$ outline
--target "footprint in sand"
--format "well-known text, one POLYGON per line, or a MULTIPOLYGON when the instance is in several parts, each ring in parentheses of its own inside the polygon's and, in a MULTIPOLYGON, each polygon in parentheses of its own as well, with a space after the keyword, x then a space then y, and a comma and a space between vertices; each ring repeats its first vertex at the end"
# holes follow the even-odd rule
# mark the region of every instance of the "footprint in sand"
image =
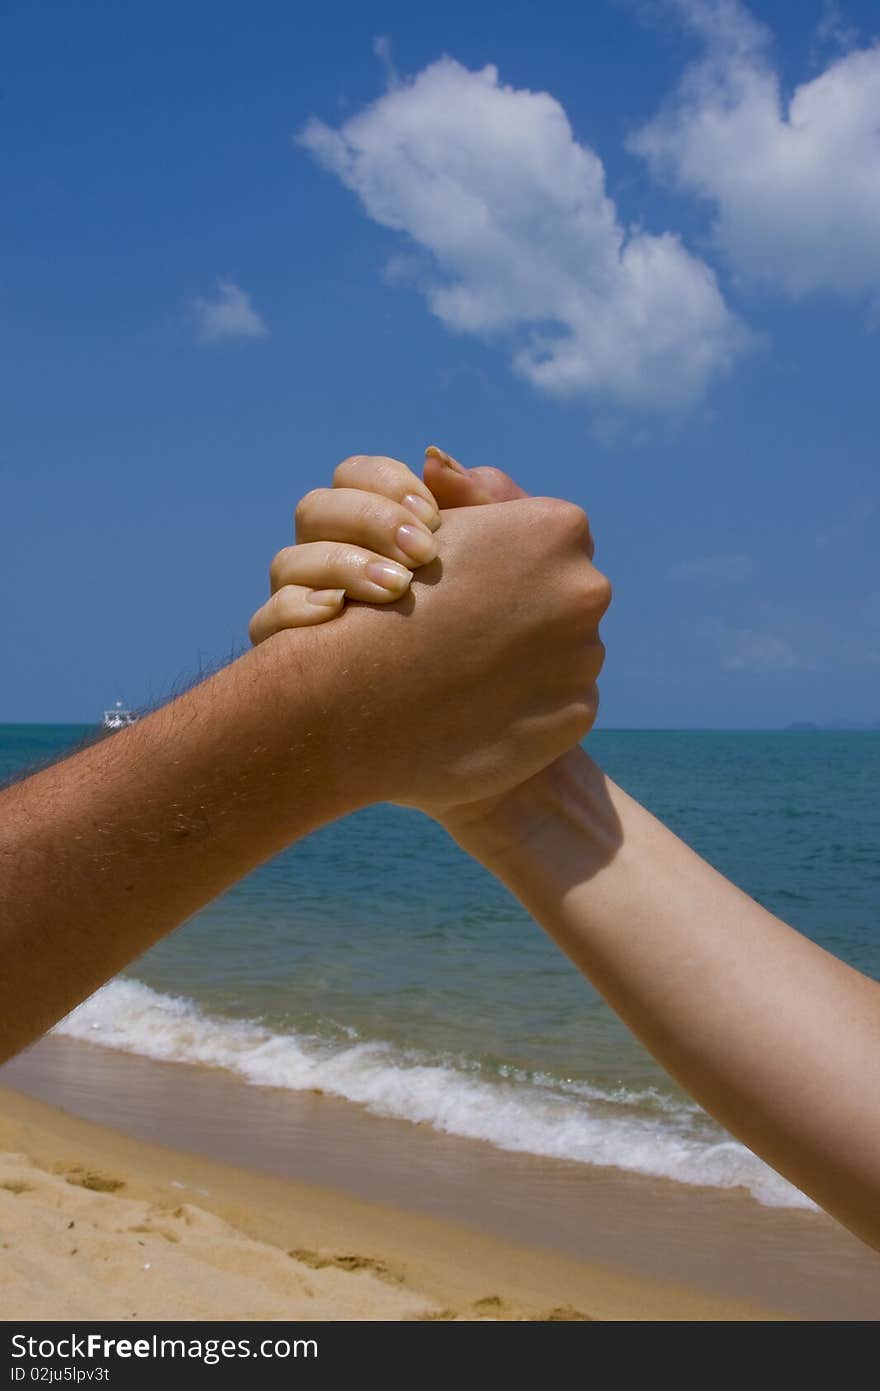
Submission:
POLYGON ((593 1321, 591 1316, 571 1306, 557 1306, 544 1313, 529 1315, 514 1315, 503 1299, 497 1295, 490 1295, 476 1301, 472 1306, 472 1314, 482 1318, 519 1319, 524 1317, 526 1321, 593 1321))
POLYGON ((138 1234, 159 1236, 173 1245, 181 1242, 181 1232, 175 1228, 195 1229, 215 1226, 215 1220, 201 1210, 196 1210, 184 1204, 171 1209, 163 1205, 155 1205, 150 1208, 141 1222, 127 1229, 138 1234))
POLYGON ((124 1181, 94 1170, 88 1170, 80 1165, 54 1167, 54 1172, 60 1172, 65 1178, 67 1183, 92 1191, 110 1193, 116 1192, 125 1186, 124 1181))
POLYGON ((475 1301, 472 1307, 475 1312, 481 1315, 496 1315, 501 1313, 506 1306, 503 1300, 498 1295, 490 1295, 475 1301))
POLYGON ((298 1248, 287 1251, 290 1257, 314 1269, 336 1268, 351 1272, 366 1271, 393 1283, 400 1283, 399 1277, 383 1262, 372 1258, 355 1254, 328 1256, 312 1250, 298 1248))

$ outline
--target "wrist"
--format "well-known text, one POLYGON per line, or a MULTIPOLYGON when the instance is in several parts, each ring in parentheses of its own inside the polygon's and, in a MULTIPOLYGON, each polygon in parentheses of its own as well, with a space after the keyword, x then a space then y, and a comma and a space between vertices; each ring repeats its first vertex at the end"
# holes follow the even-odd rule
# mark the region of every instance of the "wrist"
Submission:
POLYGON ((508 877, 521 858, 548 853, 552 845, 575 826, 585 845, 593 840, 601 851, 617 843, 616 819, 609 798, 607 781, 601 770, 579 745, 518 786, 487 801, 456 806, 439 818, 449 833, 466 852, 500 877, 508 877))

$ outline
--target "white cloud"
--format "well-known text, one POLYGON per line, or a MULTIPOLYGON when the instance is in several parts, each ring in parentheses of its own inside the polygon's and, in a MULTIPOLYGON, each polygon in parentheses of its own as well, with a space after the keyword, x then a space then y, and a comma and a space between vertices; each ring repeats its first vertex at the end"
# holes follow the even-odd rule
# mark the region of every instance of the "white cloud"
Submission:
POLYGON ((758 568, 755 559, 747 554, 719 554, 680 561, 672 567, 670 574, 672 578, 687 581, 733 583, 743 583, 754 577, 758 568))
POLYGON ((260 315, 253 306, 249 294, 230 280, 223 280, 218 283, 217 294, 212 298, 196 298, 191 305, 197 341, 206 344, 214 344, 240 338, 253 338, 265 336, 268 332, 268 328, 260 315))
POLYGON ((706 44, 705 56, 686 71, 673 102, 630 141, 630 149, 646 157, 658 174, 714 203, 716 241, 743 276, 766 280, 795 296, 819 290, 872 297, 880 291, 880 44, 847 52, 786 97, 769 57, 769 35, 736 0, 675 0, 675 8, 706 44))
POLYGON ((749 670, 762 673, 795 670, 807 665, 786 640, 769 632, 762 632, 749 629, 729 633, 730 649, 722 658, 722 667, 728 671, 749 670))
POLYGON ((536 386, 559 396, 589 395, 619 405, 678 409, 697 400, 743 349, 747 334, 725 305, 712 270, 669 232, 658 235, 622 227, 605 189, 604 168, 594 151, 576 142, 564 110, 551 95, 503 86, 493 66, 474 72, 445 57, 406 82, 396 81, 384 95, 335 130, 313 118, 298 141, 358 195, 372 220, 409 236, 429 266, 415 275, 432 311, 450 330, 509 343, 515 370, 536 386))

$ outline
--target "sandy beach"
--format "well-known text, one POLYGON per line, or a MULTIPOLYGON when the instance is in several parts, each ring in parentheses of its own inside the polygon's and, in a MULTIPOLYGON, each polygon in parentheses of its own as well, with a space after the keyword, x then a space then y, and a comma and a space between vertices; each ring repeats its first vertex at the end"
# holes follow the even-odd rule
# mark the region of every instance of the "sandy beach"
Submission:
POLYGON ((756 1320, 786 1318, 873 1318, 880 1309, 880 1260, 820 1214, 767 1210, 748 1198, 513 1156, 415 1126, 379 1120, 333 1098, 249 1087, 210 1069, 165 1064, 51 1037, 2 1070, 0 1096, 0 1208, 4 1249, 0 1310, 3 1318, 440 1319, 756 1320))
POLYGON ((0 1095, 0 1201, 4 1255, 0 1277, 0 1308, 4 1319, 449 1319, 749 1319, 773 1317, 770 1311, 618 1273, 489 1238, 438 1220, 361 1202, 328 1190, 286 1182, 134 1140, 5 1089, 0 1095))

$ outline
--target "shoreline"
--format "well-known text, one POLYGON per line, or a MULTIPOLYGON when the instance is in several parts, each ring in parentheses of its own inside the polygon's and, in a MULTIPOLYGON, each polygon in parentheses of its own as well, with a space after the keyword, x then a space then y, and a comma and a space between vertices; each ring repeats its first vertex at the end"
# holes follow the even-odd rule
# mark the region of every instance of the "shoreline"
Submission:
MULTIPOLYGON (((374 1117, 353 1104, 326 1096, 255 1087, 215 1069, 153 1060, 52 1036, 0 1070, 0 1121, 0 1148, 27 1154, 45 1169, 64 1161, 116 1174, 138 1200, 200 1204, 250 1239, 273 1245, 282 1229, 290 1249, 317 1252, 320 1262, 348 1256, 403 1273, 403 1287, 464 1317, 541 1318, 560 1308, 599 1319, 874 1319, 880 1311, 880 1259, 820 1213, 764 1208, 740 1191, 706 1190, 562 1161, 500 1151, 486 1143, 438 1133, 425 1126, 374 1117), (476 1309, 479 1300, 493 1297, 502 1304, 476 1309)), ((364 1304, 350 1298, 333 1317, 439 1317, 437 1312, 358 1313, 364 1304)), ((105 1204, 121 1200, 102 1193, 105 1204)))
POLYGON ((760 1320, 778 1318, 770 1311, 627 1275, 484 1236, 443 1221, 364 1202, 336 1192, 265 1176, 128 1137, 9 1090, 0 1089, 0 1192, 6 1258, 0 1276, 0 1308, 5 1319, 136 1319, 523 1320, 760 1320))

